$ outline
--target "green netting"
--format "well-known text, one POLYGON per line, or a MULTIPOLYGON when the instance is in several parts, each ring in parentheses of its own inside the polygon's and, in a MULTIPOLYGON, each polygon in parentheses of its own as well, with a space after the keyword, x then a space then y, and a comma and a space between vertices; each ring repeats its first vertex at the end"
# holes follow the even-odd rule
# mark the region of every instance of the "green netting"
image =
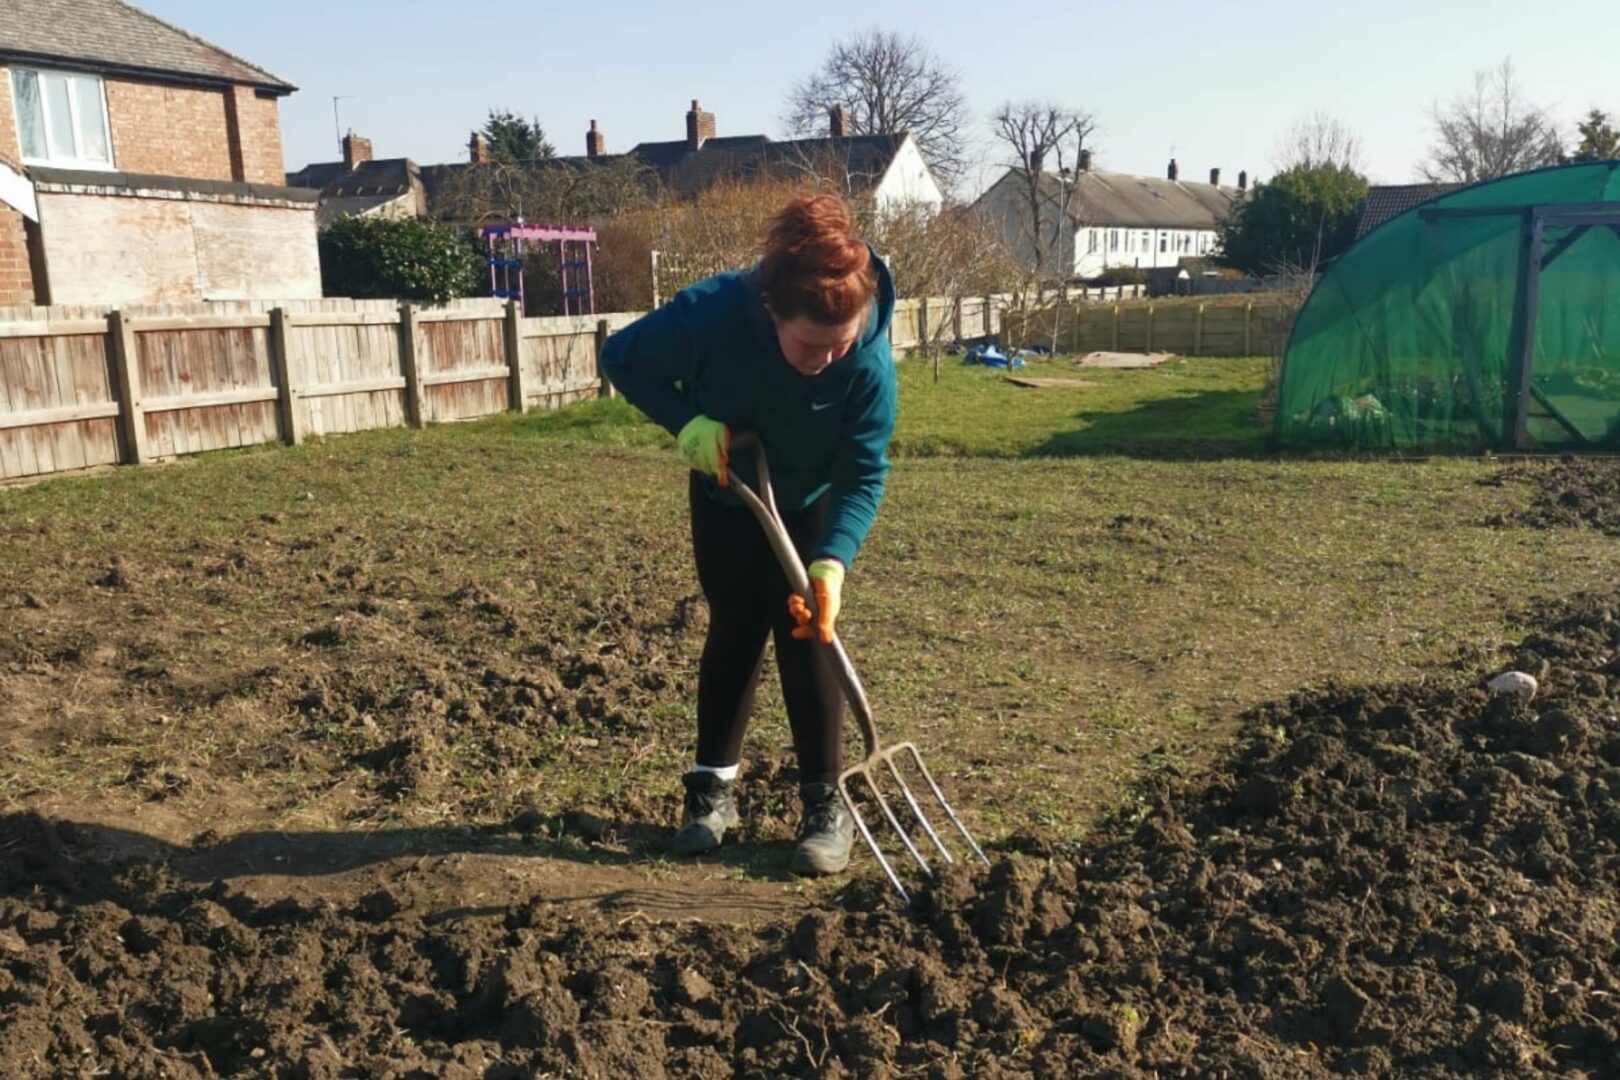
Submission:
POLYGON ((1362 446, 1479 448, 1514 444, 1522 331, 1533 308, 1534 343, 1525 440, 1529 445, 1614 448, 1620 441, 1620 161, 1557 167, 1461 189, 1389 221, 1358 242, 1324 274, 1298 317, 1284 358, 1279 385, 1277 432, 1282 441, 1293 444, 1329 442, 1362 446), (1525 254, 1537 215, 1544 221, 1538 298, 1529 303, 1525 254), (1603 220, 1561 226, 1546 214, 1569 213, 1577 206, 1603 220))

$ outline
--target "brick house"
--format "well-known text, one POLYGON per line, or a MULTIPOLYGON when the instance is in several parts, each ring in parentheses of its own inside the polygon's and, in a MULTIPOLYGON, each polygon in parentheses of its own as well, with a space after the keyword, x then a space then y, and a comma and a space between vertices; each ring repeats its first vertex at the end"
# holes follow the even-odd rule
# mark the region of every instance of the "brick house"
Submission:
MULTIPOLYGON (((605 135, 594 120, 584 137, 586 152, 583 156, 558 156, 505 166, 526 173, 537 186, 547 178, 618 163, 631 163, 644 184, 661 194, 691 199, 718 182, 770 175, 793 177, 813 176, 832 181, 851 198, 870 200, 879 213, 919 205, 937 213, 944 201, 942 190, 911 134, 853 135, 843 109, 830 113, 827 137, 777 141, 763 134, 718 137, 715 116, 694 100, 685 117, 685 139, 640 143, 621 155, 607 153, 605 135)), ((468 144, 467 162, 424 166, 405 158, 373 159, 371 141, 351 134, 343 140, 344 160, 311 164, 288 176, 288 184, 322 189, 322 221, 346 215, 394 217, 425 216, 450 220, 466 220, 461 204, 476 187, 476 173, 493 165, 483 137, 474 132, 468 144)))
POLYGON ((296 89, 273 75, 119 0, 0 0, 0 304, 99 304, 320 297, 320 280, 315 228, 316 193, 285 187, 278 100, 296 89))

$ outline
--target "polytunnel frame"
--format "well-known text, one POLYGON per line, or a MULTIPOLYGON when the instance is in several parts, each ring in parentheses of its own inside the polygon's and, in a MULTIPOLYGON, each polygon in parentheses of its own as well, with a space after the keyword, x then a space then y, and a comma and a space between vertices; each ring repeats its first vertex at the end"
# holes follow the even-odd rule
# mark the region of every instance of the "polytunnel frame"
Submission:
POLYGON ((1415 211, 1422 220, 1510 215, 1520 217, 1520 257, 1516 289, 1506 390, 1511 390, 1512 410, 1504 409, 1500 442, 1503 449, 1530 449, 1528 426, 1530 401, 1534 400, 1580 444, 1590 445, 1590 440, 1533 384, 1535 341, 1542 273, 1593 227, 1607 227, 1620 239, 1620 202, 1539 204, 1489 207, 1418 207, 1415 211), (1547 250, 1545 233, 1547 228, 1571 228, 1571 232, 1547 250))

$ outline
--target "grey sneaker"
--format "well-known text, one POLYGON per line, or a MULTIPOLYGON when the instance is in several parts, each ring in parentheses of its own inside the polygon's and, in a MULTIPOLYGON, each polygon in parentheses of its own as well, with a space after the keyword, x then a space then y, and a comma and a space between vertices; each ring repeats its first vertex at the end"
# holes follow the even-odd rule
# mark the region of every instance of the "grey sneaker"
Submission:
POLYGON ((735 782, 723 780, 712 773, 693 771, 682 777, 686 790, 683 807, 682 823, 671 841, 671 852, 680 855, 696 855, 719 847, 726 830, 737 823, 739 819, 733 788, 735 782))
POLYGON ((800 841, 794 854, 791 867, 793 873, 807 875, 825 875, 839 873, 846 869, 849 863, 855 828, 854 821, 834 784, 810 783, 801 786, 803 813, 800 829, 800 841))

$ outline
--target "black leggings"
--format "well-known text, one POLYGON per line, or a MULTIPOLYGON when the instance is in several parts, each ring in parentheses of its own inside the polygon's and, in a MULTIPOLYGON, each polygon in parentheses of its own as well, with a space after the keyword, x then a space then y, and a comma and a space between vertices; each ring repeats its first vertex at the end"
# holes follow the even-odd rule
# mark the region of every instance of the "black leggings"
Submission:
MULTIPOLYGON (((830 652, 814 641, 794 640, 789 634, 795 623, 786 605, 790 588, 758 522, 747 507, 722 504, 705 495, 699 473, 692 473, 689 496, 694 551, 700 584, 710 609, 710 624, 699 667, 697 764, 720 767, 736 764, 752 709, 768 632, 774 635, 779 674, 803 782, 834 783, 842 766, 842 697, 830 652)), ((828 499, 824 496, 804 510, 783 514, 784 524, 803 558, 824 529, 828 499)))

